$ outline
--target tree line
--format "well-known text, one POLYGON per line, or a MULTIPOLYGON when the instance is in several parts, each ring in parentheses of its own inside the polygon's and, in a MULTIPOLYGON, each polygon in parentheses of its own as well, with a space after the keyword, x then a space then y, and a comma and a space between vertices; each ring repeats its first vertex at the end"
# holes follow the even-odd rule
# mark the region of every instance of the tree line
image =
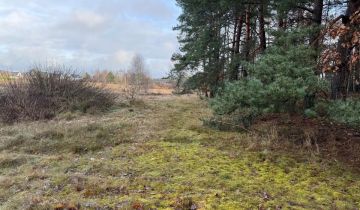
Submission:
POLYGON ((180 45, 180 50, 172 56, 175 66, 170 75, 177 79, 184 89, 198 90, 208 97, 216 98, 222 102, 215 106, 224 112, 228 113, 242 107, 251 105, 263 109, 295 111, 301 106, 302 111, 315 106, 315 102, 319 97, 335 100, 339 99, 346 100, 360 92, 360 57, 359 53, 360 37, 360 23, 359 0, 317 0, 313 1, 305 0, 296 1, 288 0, 257 0, 253 1, 243 0, 177 0, 177 4, 181 7, 182 13, 178 19, 178 25, 173 29, 179 32, 178 38, 180 45), (256 102, 245 99, 247 94, 252 94, 253 100, 256 96, 264 98, 256 102), (228 108, 224 108, 224 104, 228 104, 231 102, 228 108), (242 91, 242 95, 236 91, 242 91))
POLYGON ((86 72, 83 74, 83 78, 89 80, 96 82, 105 83, 117 83, 124 84, 128 83, 133 80, 138 80, 135 82, 141 82, 143 86, 149 85, 146 83, 149 83, 151 79, 143 57, 139 54, 134 56, 130 64, 130 67, 126 70, 122 70, 114 72, 109 70, 96 70, 91 76, 90 74, 86 72))
POLYGON ((143 93, 147 93, 152 81, 144 59, 140 54, 134 56, 130 64, 130 66, 127 71, 122 71, 114 72, 106 70, 98 70, 92 75, 86 72, 83 76, 83 79, 94 82, 99 83, 118 84, 122 86, 122 91, 126 93, 126 96, 130 98, 131 100, 135 100, 136 95, 143 93))

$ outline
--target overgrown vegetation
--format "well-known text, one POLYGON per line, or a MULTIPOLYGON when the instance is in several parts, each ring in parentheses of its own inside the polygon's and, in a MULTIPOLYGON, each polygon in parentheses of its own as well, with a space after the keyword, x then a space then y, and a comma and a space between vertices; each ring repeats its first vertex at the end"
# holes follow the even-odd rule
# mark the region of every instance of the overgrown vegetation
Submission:
POLYGON ((285 132, 272 125, 262 128, 265 134, 229 132, 222 132, 204 127, 199 119, 211 116, 211 112, 204 101, 199 100, 196 96, 187 97, 171 96, 150 96, 145 98, 146 107, 133 107, 132 113, 127 109, 118 109, 100 116, 81 116, 71 120, 61 119, 45 122, 22 123, 0 127, 0 209, 84 209, 251 209, 354 209, 359 208, 360 182, 358 174, 350 167, 351 163, 345 164, 335 154, 348 156, 350 152, 339 153, 336 149, 330 159, 326 150, 339 141, 319 143, 320 151, 325 153, 318 153, 315 145, 290 144, 288 140, 299 137, 294 135, 299 130, 285 132))
POLYGON ((0 93, 0 120, 6 123, 12 123, 17 121, 38 120, 52 119, 60 113, 71 112, 93 113, 100 112, 107 110, 115 104, 116 95, 85 80, 74 78, 71 73, 67 69, 59 67, 37 67, 24 75, 21 79, 6 81, 0 93))
MULTIPOLYGON (((0 96, 0 119, 6 123, 19 122, 0 126, 0 209, 74 209, 227 209, 360 209, 360 131, 360 103, 357 99, 360 81, 359 50, 360 0, 301 1, 285 0, 176 0, 183 12, 175 29, 179 31, 180 53, 173 55, 175 67, 170 74, 176 78, 176 93, 199 92, 211 100, 200 100, 195 96, 144 96, 142 101, 136 99, 139 94, 148 92, 149 78, 142 56, 135 56, 128 72, 121 77, 126 87, 124 93, 130 103, 120 109, 116 108, 102 115, 78 115, 78 112, 89 113, 107 111, 115 102, 115 96, 106 90, 58 69, 35 69, 20 80, 7 79, 0 96), (347 8, 337 19, 331 15, 343 6, 347 8), (328 119, 345 125, 329 122, 328 119)), ((94 73, 93 82, 115 82, 119 77, 107 71, 94 73)))
POLYGON ((330 118, 336 122, 351 126, 356 128, 360 128, 360 101, 358 100, 350 100, 346 101, 336 101, 331 103, 328 109, 328 114, 330 118))
POLYGON ((257 0, 252 2, 244 1, 177 0, 178 4, 182 9, 182 14, 178 17, 179 23, 174 29, 179 31, 180 52, 173 55, 175 67, 172 71, 172 75, 192 75, 184 84, 184 89, 188 89, 200 91, 207 97, 213 98, 210 103, 216 115, 235 115, 227 117, 235 119, 234 123, 243 122, 247 127, 259 116, 269 113, 285 113, 302 115, 309 118, 315 118, 325 113, 326 118, 349 125, 353 125, 359 116, 352 102, 337 102, 337 100, 346 100, 352 97, 357 98, 360 85, 360 58, 359 53, 360 27, 360 1, 356 0, 346 1, 326 1, 322 0, 312 1, 292 1, 288 0, 274 1, 257 0), (332 101, 325 105, 325 109, 318 110, 317 101, 332 101))

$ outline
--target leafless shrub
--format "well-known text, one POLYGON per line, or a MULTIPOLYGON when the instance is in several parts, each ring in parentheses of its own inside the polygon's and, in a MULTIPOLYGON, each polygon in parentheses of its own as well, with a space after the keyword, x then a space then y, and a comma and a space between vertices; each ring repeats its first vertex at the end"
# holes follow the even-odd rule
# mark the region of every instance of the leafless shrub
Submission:
POLYGON ((63 112, 74 111, 80 111, 85 113, 103 111, 114 105, 116 96, 114 94, 87 81, 82 79, 77 79, 69 70, 64 67, 43 67, 39 66, 25 74, 23 78, 16 80, 10 80, 5 83, 0 93, 0 120, 6 123, 10 123, 18 121, 29 120, 37 120, 50 119, 63 112))

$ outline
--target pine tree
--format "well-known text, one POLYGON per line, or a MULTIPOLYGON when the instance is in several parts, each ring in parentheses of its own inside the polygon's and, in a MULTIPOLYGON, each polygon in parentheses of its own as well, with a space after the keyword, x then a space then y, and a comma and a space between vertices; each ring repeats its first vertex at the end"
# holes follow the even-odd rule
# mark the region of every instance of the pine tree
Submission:
POLYGON ((109 83, 114 83, 115 81, 115 76, 111 71, 109 72, 108 73, 106 77, 106 81, 109 83))
MULTIPOLYGON (((241 0, 176 0, 183 11, 179 19, 179 25, 173 29, 179 31, 180 53, 174 56, 175 67, 172 71, 186 72, 202 80, 201 87, 192 86, 193 88, 210 90, 210 97, 215 96, 218 89, 222 87, 226 81, 233 81, 240 80, 252 75, 248 68, 249 63, 254 64, 268 48, 272 46, 283 32, 301 31, 306 34, 292 43, 286 43, 293 45, 307 45, 317 52, 312 54, 312 58, 316 64, 312 69, 312 73, 318 75, 322 74, 322 62, 321 58, 326 50, 327 44, 322 37, 323 29, 329 21, 329 11, 334 11, 339 6, 347 5, 346 1, 330 0, 326 1, 322 0, 311 1, 307 0, 296 1, 290 0, 272 0, 268 1, 262 0, 249 1, 241 0)), ((353 12, 356 11, 356 0, 351 0, 349 4, 353 12)), ((342 85, 346 84, 347 79, 340 79, 342 85)))

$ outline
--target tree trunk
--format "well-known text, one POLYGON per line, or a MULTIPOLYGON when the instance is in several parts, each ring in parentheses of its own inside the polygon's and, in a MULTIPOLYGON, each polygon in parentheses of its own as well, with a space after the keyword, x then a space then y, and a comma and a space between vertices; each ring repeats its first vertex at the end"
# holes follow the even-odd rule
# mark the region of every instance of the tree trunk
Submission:
POLYGON ((358 63, 355 66, 354 83, 354 87, 355 85, 354 90, 356 92, 360 92, 360 62, 356 62, 358 63))
POLYGON ((236 28, 235 32, 236 32, 234 39, 234 49, 233 62, 235 62, 235 64, 232 71, 230 76, 230 80, 234 81, 239 79, 239 71, 240 65, 238 61, 238 57, 240 53, 240 46, 242 33, 243 21, 243 15, 240 15, 237 19, 236 24, 236 28))
POLYGON ((211 77, 210 82, 211 80, 210 89, 210 98, 211 98, 215 97, 218 86, 219 88, 219 84, 221 81, 221 74, 223 71, 223 67, 221 57, 221 46, 222 48, 221 32, 222 28, 221 27, 220 21, 221 20, 217 19, 215 25, 212 32, 213 32, 212 41, 214 45, 212 53, 213 59, 212 57, 211 68, 211 72, 209 76, 211 77))
POLYGON ((344 45, 349 41, 347 33, 341 37, 340 38, 338 43, 337 50, 340 55, 340 58, 341 62, 339 66, 338 64, 338 70, 335 75, 335 77, 332 84, 333 88, 332 99, 338 99, 339 97, 343 100, 347 100, 348 81, 350 73, 349 64, 349 60, 350 50, 344 45))
POLYGON ((260 15, 259 16, 259 23, 260 41, 260 48, 262 54, 266 49, 266 40, 265 23, 265 4, 266 3, 262 2, 259 8, 260 15))
MULTIPOLYGON (((314 59, 317 63, 319 57, 320 51, 320 39, 318 39, 319 34, 321 30, 320 28, 322 23, 323 10, 324 4, 324 0, 315 0, 314 3, 315 4, 314 9, 312 14, 313 24, 316 30, 315 29, 314 33, 311 38, 310 42, 316 52, 315 57, 314 55, 314 59)), ((321 74, 321 70, 317 68, 316 72, 317 76, 321 74)))
POLYGON ((315 4, 313 12, 313 20, 316 25, 321 25, 322 21, 323 11, 324 4, 324 0, 315 0, 314 3, 315 4))
POLYGON ((318 51, 320 46, 320 41, 318 38, 319 33, 320 31, 320 27, 322 23, 323 9, 324 4, 323 0, 316 0, 314 4, 315 4, 312 15, 312 18, 314 27, 318 27, 311 38, 311 42, 316 50, 318 51))
MULTIPOLYGON (((251 31, 251 19, 250 8, 248 7, 246 11, 246 18, 245 23, 246 27, 245 50, 245 59, 246 61, 250 61, 250 53, 251 31)), ((246 69, 244 67, 242 71, 244 77, 247 77, 248 75, 248 73, 246 69)))
POLYGON ((232 55, 236 54, 235 53, 236 43, 236 39, 238 27, 238 17, 236 17, 234 21, 234 27, 232 43, 233 44, 232 49, 232 53, 233 53, 232 55))
POLYGON ((238 20, 238 26, 236 38, 235 53, 235 54, 239 54, 240 52, 240 46, 242 33, 243 21, 243 15, 241 15, 238 20))
POLYGON ((278 21, 278 25, 279 29, 283 29, 284 27, 284 19, 281 17, 279 17, 278 21))
MULTIPOLYGON (((336 75, 338 78, 338 88, 336 88, 337 93, 333 95, 337 96, 340 96, 342 100, 346 100, 348 95, 348 88, 350 72, 349 64, 350 62, 351 48, 350 48, 346 45, 351 42, 352 34, 346 33, 339 38, 338 45, 338 53, 340 54, 340 58, 341 62, 338 66, 338 71, 336 75)), ((359 8, 360 4, 360 0, 350 0, 348 3, 348 8, 346 13, 343 17, 343 23, 347 26, 351 25, 350 24, 350 18, 359 8)))

